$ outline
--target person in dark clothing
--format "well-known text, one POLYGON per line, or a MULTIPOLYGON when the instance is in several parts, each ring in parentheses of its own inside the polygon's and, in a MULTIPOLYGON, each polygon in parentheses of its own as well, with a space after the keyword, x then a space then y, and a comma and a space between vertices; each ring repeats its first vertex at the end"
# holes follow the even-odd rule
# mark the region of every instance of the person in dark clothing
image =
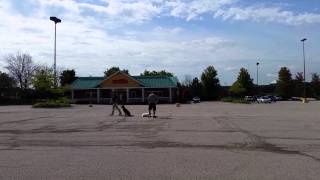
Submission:
POLYGON ((158 96, 156 95, 152 92, 153 93, 149 94, 148 99, 149 109, 148 107, 150 117, 151 115, 151 109, 153 112, 153 117, 156 117, 155 112, 156 114, 156 106, 159 100, 158 96))
POLYGON ((118 112, 120 117, 121 115, 122 117, 122 113, 119 107, 118 108, 119 99, 117 95, 115 93, 112 98, 112 113, 109 115, 113 116, 114 114, 115 109, 117 109, 118 112))

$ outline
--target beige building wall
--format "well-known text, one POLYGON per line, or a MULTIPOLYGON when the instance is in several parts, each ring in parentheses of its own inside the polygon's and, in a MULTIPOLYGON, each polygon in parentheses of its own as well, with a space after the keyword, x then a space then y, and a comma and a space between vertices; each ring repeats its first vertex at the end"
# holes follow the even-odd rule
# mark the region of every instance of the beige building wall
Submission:
POLYGON ((121 73, 118 73, 105 80, 100 84, 100 88, 117 87, 141 87, 140 83, 137 81, 121 73))

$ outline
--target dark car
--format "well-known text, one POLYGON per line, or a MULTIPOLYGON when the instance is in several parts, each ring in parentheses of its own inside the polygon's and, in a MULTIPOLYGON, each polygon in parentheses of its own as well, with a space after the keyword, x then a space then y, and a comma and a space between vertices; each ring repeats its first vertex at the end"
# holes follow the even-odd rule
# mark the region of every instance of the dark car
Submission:
POLYGON ((247 101, 251 102, 255 101, 254 97, 252 96, 245 96, 244 100, 245 99, 247 101))
POLYGON ((282 101, 284 99, 280 96, 274 96, 277 102, 278 101, 282 101))
POLYGON ((272 102, 276 102, 277 101, 275 96, 271 95, 267 95, 267 97, 271 99, 272 102))

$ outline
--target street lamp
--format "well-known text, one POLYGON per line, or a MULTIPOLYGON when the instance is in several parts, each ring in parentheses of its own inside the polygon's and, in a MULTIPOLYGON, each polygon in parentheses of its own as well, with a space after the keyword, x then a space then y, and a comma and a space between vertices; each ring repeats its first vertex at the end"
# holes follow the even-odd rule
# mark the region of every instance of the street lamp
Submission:
POLYGON ((257 78, 256 82, 257 80, 257 87, 259 85, 258 82, 259 84, 258 77, 259 77, 258 74, 259 64, 261 63, 257 62, 256 65, 257 67, 257 71, 256 69, 257 72, 256 74, 257 78))
POLYGON ((61 23, 61 19, 52 16, 51 18, 50 16, 50 20, 54 22, 55 24, 55 31, 54 46, 54 87, 57 87, 57 76, 56 72, 57 74, 56 69, 56 25, 57 23, 61 23))
POLYGON ((257 66, 256 71, 256 82, 257 88, 256 93, 259 94, 259 82, 258 78, 260 77, 258 76, 259 64, 261 63, 257 62, 256 65, 257 66))
POLYGON ((304 38, 300 41, 303 43, 303 56, 304 70, 304 102, 306 102, 306 74, 305 69, 306 71, 305 62, 305 41, 308 39, 304 38))

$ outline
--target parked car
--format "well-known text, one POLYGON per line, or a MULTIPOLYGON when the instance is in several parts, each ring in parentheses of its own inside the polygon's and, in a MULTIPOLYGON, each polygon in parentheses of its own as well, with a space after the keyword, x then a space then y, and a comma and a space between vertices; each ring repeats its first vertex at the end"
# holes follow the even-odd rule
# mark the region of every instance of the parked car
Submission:
POLYGON ((280 96, 274 96, 276 101, 282 101, 284 99, 280 96))
POLYGON ((255 100, 253 96, 245 96, 244 100, 245 99, 247 101, 251 102, 255 100))
POLYGON ((271 103, 272 101, 273 100, 269 97, 267 96, 263 96, 258 98, 257 97, 257 102, 260 103, 271 103))
POLYGON ((200 103, 200 98, 196 96, 197 97, 193 97, 192 100, 193 103, 200 103))
POLYGON ((290 100, 295 101, 302 101, 302 98, 300 97, 291 97, 290 100))
POLYGON ((277 101, 275 97, 276 96, 270 95, 265 96, 271 99, 271 102, 276 102, 277 101))

